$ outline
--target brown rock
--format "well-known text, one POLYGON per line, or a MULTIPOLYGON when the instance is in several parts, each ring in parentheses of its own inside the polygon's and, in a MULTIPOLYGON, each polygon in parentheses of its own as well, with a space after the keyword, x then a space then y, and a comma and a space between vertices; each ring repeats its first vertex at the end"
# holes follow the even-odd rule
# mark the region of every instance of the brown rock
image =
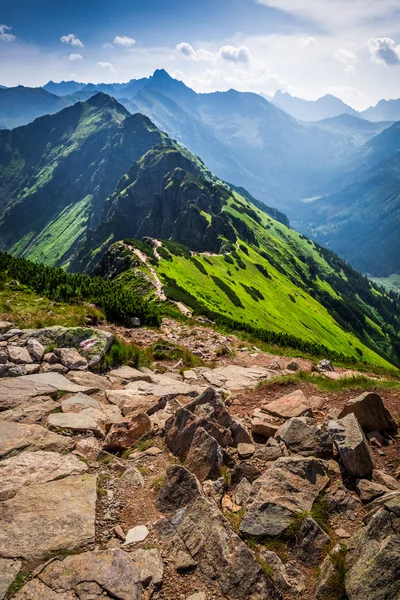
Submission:
POLYGON ((114 451, 123 451, 129 449, 139 440, 150 432, 152 428, 150 419, 148 415, 144 413, 142 413, 130 418, 128 417, 118 422, 113 423, 106 437, 104 444, 104 449, 114 451))
POLYGON ((269 413, 280 418, 290 418, 303 416, 311 410, 310 404, 304 394, 301 390, 297 390, 278 399, 264 406, 263 409, 269 413))
POLYGON ((335 421, 330 421, 328 425, 329 432, 339 452, 340 458, 344 467, 350 475, 361 478, 371 475, 374 465, 372 456, 366 439, 355 415, 351 412, 344 417, 335 421))
POLYGON ((339 420, 352 412, 355 415, 361 427, 365 433, 373 431, 396 430, 397 426, 395 421, 384 405, 381 397, 374 393, 366 392, 358 397, 347 402, 339 415, 339 420))
POLYGON ((205 431, 202 427, 198 427, 195 434, 185 462, 187 469, 196 475, 200 482, 214 478, 219 472, 223 464, 223 454, 222 449, 216 440, 205 431))

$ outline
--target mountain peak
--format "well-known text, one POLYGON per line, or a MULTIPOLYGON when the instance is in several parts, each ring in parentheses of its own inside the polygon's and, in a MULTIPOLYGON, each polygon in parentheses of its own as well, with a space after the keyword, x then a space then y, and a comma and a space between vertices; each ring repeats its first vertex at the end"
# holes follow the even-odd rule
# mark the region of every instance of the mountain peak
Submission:
POLYGON ((158 69, 156 70, 155 70, 152 76, 152 79, 158 81, 169 81, 173 80, 173 79, 165 69, 158 69))
POLYGON ((99 108, 118 108, 122 111, 127 113, 129 112, 112 97, 102 92, 98 92, 93 96, 86 101, 86 103, 94 107, 99 108))

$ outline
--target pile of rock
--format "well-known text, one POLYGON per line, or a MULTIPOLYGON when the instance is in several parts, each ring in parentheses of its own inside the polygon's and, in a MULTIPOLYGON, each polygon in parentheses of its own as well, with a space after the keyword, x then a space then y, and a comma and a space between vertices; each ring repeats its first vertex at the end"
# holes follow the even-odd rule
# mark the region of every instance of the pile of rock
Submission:
POLYGON ((58 326, 40 329, 21 329, 13 328, 12 324, 7 322, 0 322, 0 377, 15 377, 37 373, 52 372, 64 374, 69 371, 84 370, 97 364, 107 352, 113 340, 113 336, 109 333, 89 328, 66 328, 58 326))

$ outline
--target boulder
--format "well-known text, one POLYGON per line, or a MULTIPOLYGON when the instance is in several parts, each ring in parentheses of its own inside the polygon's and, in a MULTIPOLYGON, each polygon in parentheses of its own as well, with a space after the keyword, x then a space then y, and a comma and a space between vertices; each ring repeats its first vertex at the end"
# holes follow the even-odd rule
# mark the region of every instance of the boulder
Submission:
POLYGON ((279 418, 287 419, 290 418, 303 416, 311 411, 311 406, 304 394, 301 390, 297 390, 263 406, 263 410, 279 418))
POLYGON ((72 550, 94 541, 95 531, 96 487, 96 476, 92 475, 73 476, 39 485, 33 485, 21 488, 13 498, 0 503, 0 556, 7 558, 18 557, 28 560, 42 558, 50 553, 67 549, 72 550))
POLYGON ((305 588, 304 577, 300 571, 291 563, 283 564, 282 560, 273 552, 261 547, 259 556, 262 561, 269 569, 273 574, 273 580, 279 590, 297 595, 302 593, 305 588))
POLYGON ((0 381, 0 411, 15 407, 31 397, 46 395, 56 396, 58 392, 83 393, 91 393, 97 389, 90 386, 82 386, 74 384, 62 375, 55 373, 43 373, 39 374, 29 375, 3 380, 0 381))
POLYGON ((49 588, 60 593, 72 593, 71 598, 77 597, 85 600, 106 594, 106 597, 118 598, 120 600, 140 600, 140 568, 128 554, 120 549, 107 549, 81 553, 73 556, 68 556, 62 560, 53 561, 39 573, 39 580, 49 588), (92 587, 93 582, 96 586, 92 587), (92 586, 87 588, 88 584, 92 586))
POLYGON ((38 451, 36 452, 25 452, 7 459, 0 462, 0 501, 8 499, 14 496, 22 487, 44 483, 72 475, 78 475, 87 471, 87 466, 75 456, 71 455, 63 455, 52 452, 38 451))
POLYGON ((26 348, 33 360, 37 361, 41 361, 43 358, 45 351, 45 349, 41 343, 37 340, 33 338, 32 339, 28 339, 26 346, 26 348))
POLYGON ((202 427, 198 427, 194 436, 193 440, 186 458, 185 464, 187 469, 196 475, 200 482, 202 482, 209 478, 213 478, 218 475, 223 464, 223 454, 222 449, 216 440, 205 431, 202 427))
POLYGON ((52 452, 63 452, 73 450, 75 443, 73 439, 51 432, 39 425, 28 425, 12 422, 0 421, 0 458, 5 457, 9 454, 14 454, 26 450, 34 452, 38 450, 44 450, 52 452))
POLYGON ((371 475, 374 467, 373 459, 366 439, 354 413, 350 413, 339 420, 329 422, 328 427, 329 432, 338 450, 340 458, 344 467, 349 474, 355 477, 362 478, 371 475))
POLYGON ((124 451, 130 448, 138 441, 152 430, 152 427, 150 419, 148 415, 144 413, 141 413, 133 417, 127 417, 120 421, 113 423, 106 437, 104 444, 104 449, 111 451, 124 451))
POLYGON ((333 457, 333 444, 332 439, 324 427, 315 422, 314 420, 306 417, 297 417, 289 420, 279 428, 275 435, 276 440, 283 442, 291 453, 298 454, 305 456, 314 456, 318 458, 329 459, 333 457))
POLYGON ((172 465, 167 470, 165 479, 161 488, 157 502, 157 507, 160 511, 165 513, 174 511, 194 502, 196 498, 202 495, 201 486, 196 476, 182 466, 178 465, 172 465))
POLYGON ((11 345, 7 347, 7 351, 10 361, 16 364, 25 365, 23 364, 28 364, 34 362, 28 351, 25 347, 11 346, 11 345))
POLYGON ((255 452, 254 457, 257 460, 261 460, 265 462, 273 462, 279 458, 283 455, 281 448, 278 441, 274 437, 270 437, 265 445, 258 445, 255 452))
POLYGON ((243 542, 232 530, 228 522, 222 515, 214 502, 205 498, 199 497, 194 504, 180 512, 171 521, 187 550, 204 575, 218 584, 224 596, 228 596, 234 600, 277 600, 281 598, 272 581, 266 576, 252 553, 243 542))
POLYGON ((252 490, 252 484, 244 477, 239 483, 236 488, 234 494, 234 500, 236 504, 240 506, 244 506, 247 502, 252 490))
POLYGON ((57 364, 60 362, 58 358, 54 352, 47 352, 49 353, 45 353, 43 357, 44 362, 48 363, 49 364, 57 364))
POLYGON ((135 566, 140 571, 140 580, 143 586, 148 589, 149 596, 151 597, 155 591, 157 591, 162 585, 164 570, 164 565, 159 551, 155 548, 149 549, 137 549, 130 553, 130 556, 135 566))
POLYGON ((56 348, 54 351, 55 354, 59 359, 62 365, 63 365, 70 370, 78 370, 76 371, 85 370, 88 368, 88 363, 87 359, 82 356, 75 348, 56 348))
POLYGON ((301 368, 300 364, 297 361, 293 360, 291 361, 290 361, 286 367, 287 370, 297 372, 295 371, 299 371, 301 368))
POLYGON ((257 435, 266 438, 266 439, 274 437, 275 433, 279 428, 279 424, 276 420, 274 421, 270 414, 266 413, 263 409, 255 409, 252 414, 251 427, 251 431, 253 435, 257 435))
POLYGON ((142 372, 137 369, 125 365, 112 370, 107 374, 111 377, 115 377, 126 380, 131 381, 145 381, 151 384, 152 380, 152 375, 142 373, 142 372))
POLYGON ((397 429, 396 422, 384 405, 382 398, 378 394, 366 392, 358 397, 347 402, 339 415, 339 419, 341 419, 349 414, 354 414, 364 432, 367 433, 377 431, 381 432, 386 430, 393 431, 397 429))
POLYGON ((122 474, 121 479, 122 480, 129 484, 144 488, 145 484, 144 477, 138 469, 134 467, 130 467, 122 474))
POLYGON ((270 372, 264 367, 244 367, 237 365, 229 365, 222 367, 218 367, 215 369, 204 370, 202 374, 209 384, 218 388, 223 388, 229 390, 240 390, 254 387, 260 381, 270 379, 270 372))
POLYGON ((356 483, 356 489, 363 503, 368 503, 373 501, 374 499, 384 495, 385 493, 389 492, 389 489, 373 481, 370 481, 366 479, 359 479, 356 483))
POLYGON ((202 390, 201 386, 192 385, 176 380, 169 376, 165 375, 155 375, 151 376, 152 382, 140 380, 131 382, 127 385, 126 390, 129 390, 132 394, 132 396, 144 396, 149 395, 159 397, 166 396, 170 396, 172 397, 180 395, 185 396, 197 396, 202 390))
POLYGON ((86 387, 98 391, 104 391, 112 388, 112 384, 106 376, 99 375, 88 371, 69 371, 68 375, 68 379, 72 382, 80 386, 86 387))
POLYGON ((248 501, 245 514, 240 526, 240 530, 243 534, 260 538, 267 536, 278 536, 285 532, 298 514, 305 512, 310 512, 314 502, 318 496, 328 484, 329 479, 326 465, 320 459, 304 457, 282 457, 277 460, 265 473, 254 482, 251 495, 248 501))
POLYGON ((185 408, 181 408, 176 412, 175 416, 167 426, 166 443, 168 448, 175 454, 182 458, 184 458, 188 452, 199 424, 199 420, 195 415, 185 408))
POLYGON ((25 402, 12 409, 9 409, 0 413, 0 420, 6 421, 10 421, 27 424, 33 424, 39 422, 50 413, 60 407, 59 403, 54 401, 48 396, 34 398, 25 402))
POLYGON ((71 594, 73 592, 59 593, 55 592, 49 587, 44 584, 38 579, 33 579, 22 587, 14 597, 17 600, 76 600, 76 596, 71 594))
POLYGON ((85 394, 79 393, 61 401, 62 413, 77 413, 91 409, 103 414, 102 421, 111 423, 122 419, 122 414, 118 407, 114 405, 102 403, 85 394))
POLYGON ((349 600, 397 600, 400 596, 400 495, 396 502, 388 503, 378 510, 372 517, 367 526, 359 531, 349 544, 346 562, 347 570, 345 584, 346 590, 349 600))
POLYGON ((307 516, 304 520, 296 536, 296 540, 293 551, 297 559, 305 565, 309 567, 313 567, 318 566, 325 557, 330 547, 330 538, 320 526, 316 523, 312 517, 307 516))
POLYGON ((239 443, 238 446, 238 456, 243 459, 245 459, 249 458, 254 455, 255 451, 255 447, 253 444, 245 443, 239 443))
POLYGON ((21 569, 22 565, 21 561, 12 559, 6 559, 0 558, 0 600, 3 600, 5 597, 8 589, 15 579, 18 573, 21 569))
POLYGON ((328 360, 324 359, 317 363, 313 369, 313 371, 320 373, 333 372, 334 372, 334 368, 332 362, 328 360))

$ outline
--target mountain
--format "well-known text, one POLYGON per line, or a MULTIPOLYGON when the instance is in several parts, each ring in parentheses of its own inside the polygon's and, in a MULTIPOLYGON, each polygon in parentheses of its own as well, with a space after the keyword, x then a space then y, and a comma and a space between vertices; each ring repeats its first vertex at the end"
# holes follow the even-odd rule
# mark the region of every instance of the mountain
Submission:
POLYGON ((49 81, 45 86, 44 84, 43 89, 54 95, 61 96, 66 96, 80 91, 84 88, 86 84, 73 81, 62 81, 58 83, 52 82, 54 81, 49 81))
POLYGON ((105 277, 117 277, 127 289, 140 289, 147 297, 162 292, 169 298, 181 301, 198 312, 259 334, 271 342, 283 341, 292 347, 345 360, 358 360, 383 366, 399 361, 396 332, 400 329, 396 299, 377 292, 370 282, 334 255, 289 228, 283 215, 276 213, 281 222, 256 206, 247 193, 235 190, 215 176, 202 161, 158 130, 148 118, 140 114, 132 115, 114 99, 100 93, 83 103, 79 102, 54 115, 40 118, 29 125, 0 133, 0 249, 51 265, 62 265, 73 271, 91 272, 95 269, 105 277), (144 261, 133 251, 137 247, 144 261))
POLYGON ((348 144, 353 144, 355 149, 357 149, 372 138, 378 135, 393 124, 391 121, 372 122, 350 114, 341 114, 341 115, 327 119, 321 120, 316 122, 317 126, 328 131, 345 135, 348 137, 348 144))
POLYGON ((72 104, 73 100, 69 98, 60 98, 50 93, 42 88, 29 88, 22 86, 0 89, 0 129, 7 129, 26 124, 32 121, 36 118, 45 114, 53 114, 72 104))
POLYGON ((375 107, 371 107, 367 109, 361 113, 362 117, 371 121, 400 121, 400 99, 395 99, 389 100, 381 99, 375 107))
MULTIPOLYGON (((314 101, 310 101, 292 96, 287 92, 283 92, 279 90, 274 95, 272 102, 284 110, 298 120, 303 121, 318 121, 338 116, 342 114, 349 114, 353 116, 359 116, 359 113, 335 96, 328 94, 314 101)), ((380 120, 389 120, 387 119, 377 119, 380 120)))
POLYGON ((400 123, 395 123, 361 147, 344 168, 336 183, 334 192, 319 199, 309 205, 309 216, 310 226, 318 240, 323 244, 339 253, 355 267, 363 272, 382 277, 400 273, 400 243, 398 233, 400 226, 400 123))

